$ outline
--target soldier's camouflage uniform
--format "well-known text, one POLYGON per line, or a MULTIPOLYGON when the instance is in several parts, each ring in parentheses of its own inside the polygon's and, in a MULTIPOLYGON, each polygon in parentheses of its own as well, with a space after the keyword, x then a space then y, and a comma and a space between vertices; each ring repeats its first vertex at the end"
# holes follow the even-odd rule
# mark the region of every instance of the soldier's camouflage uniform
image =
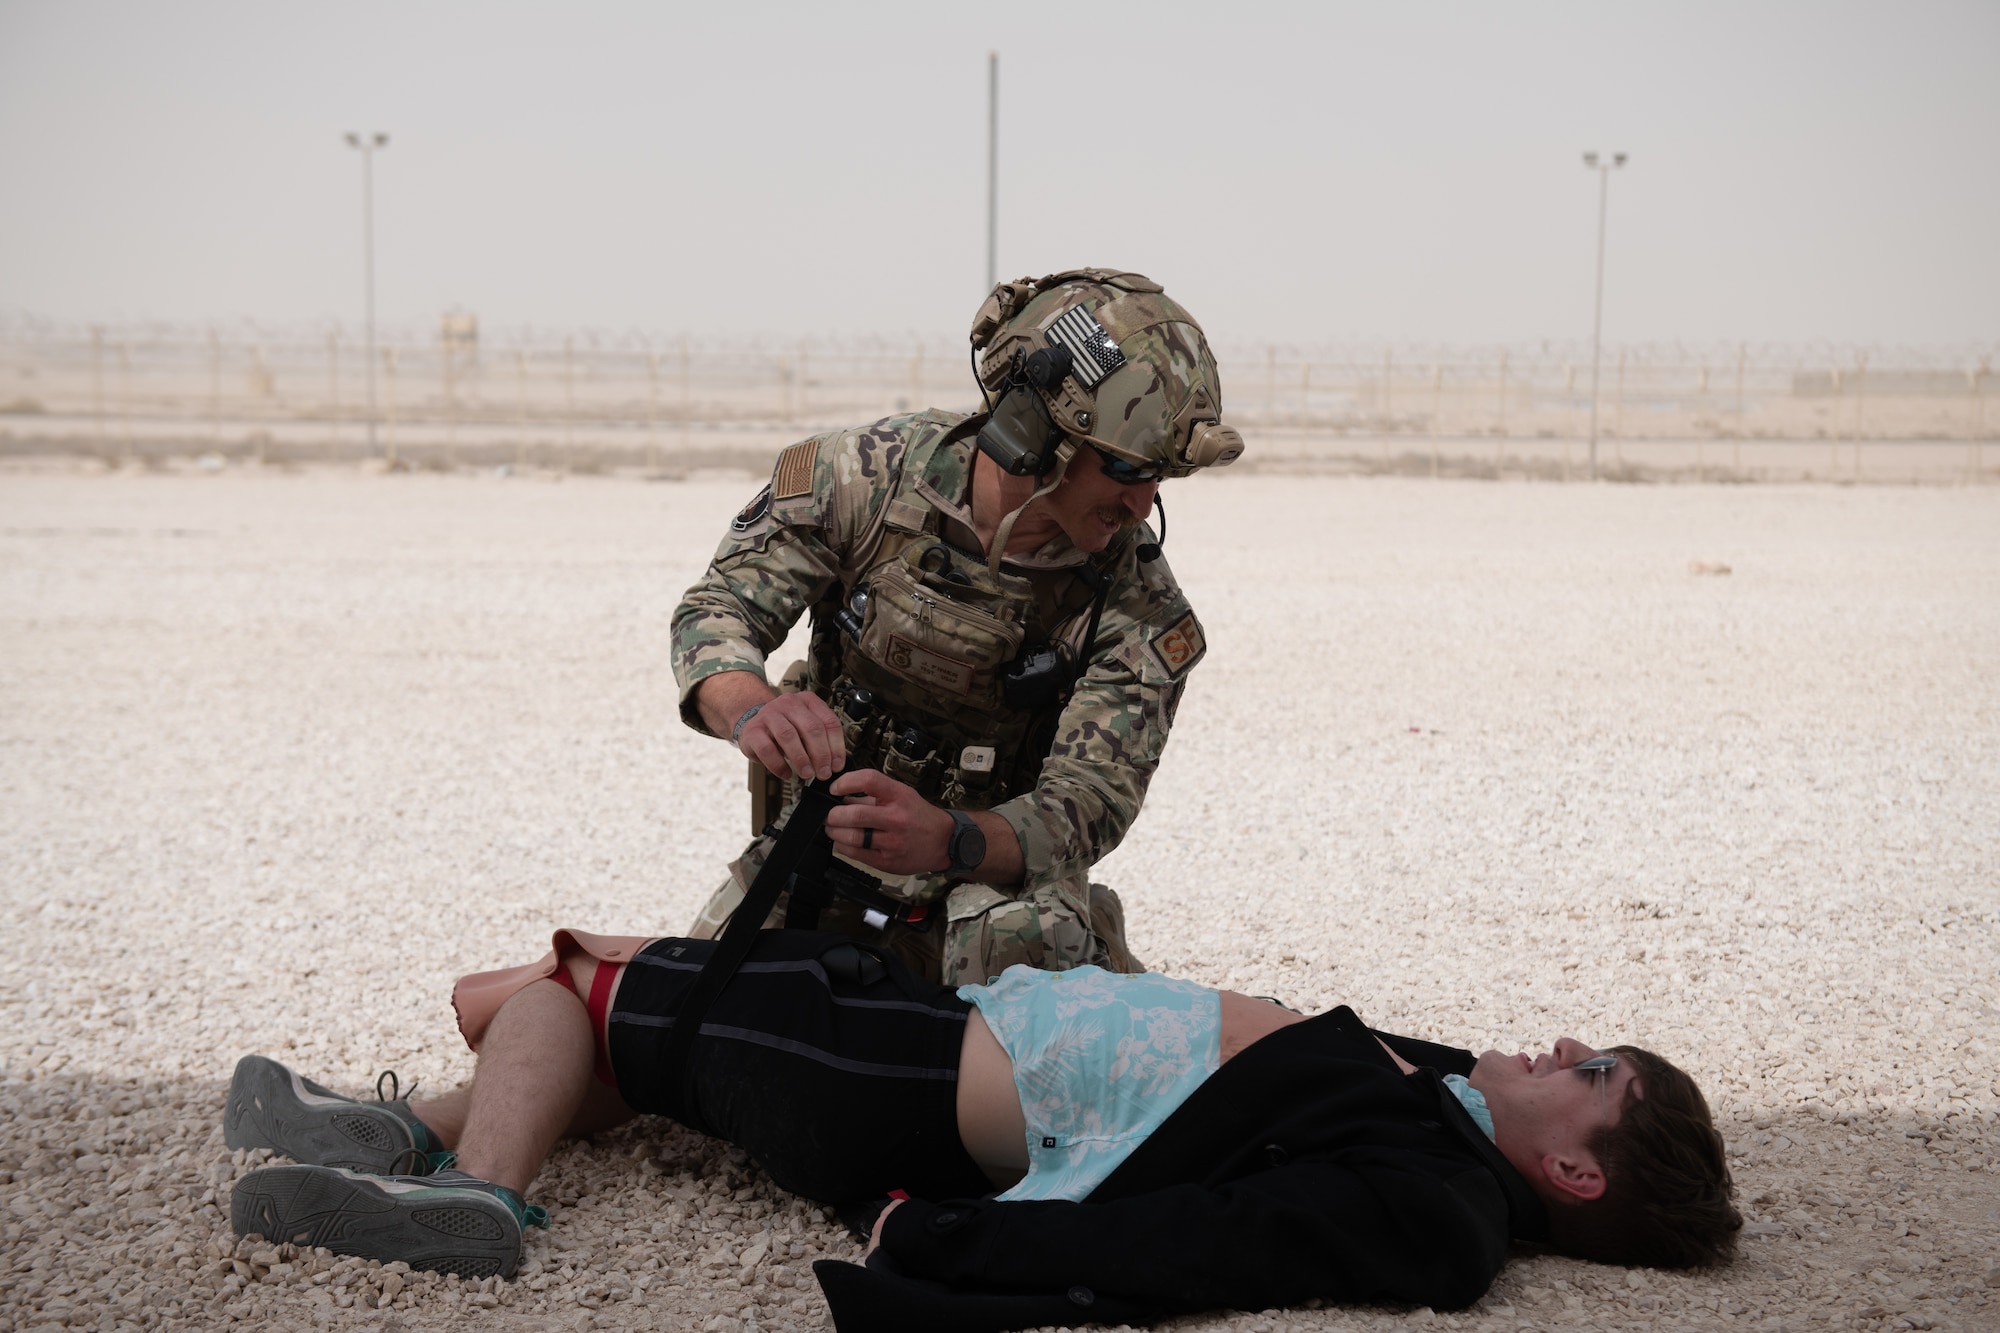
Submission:
MULTIPOLYGON (((987 575, 971 525, 969 498, 978 417, 928 411, 804 441, 781 454, 772 482, 736 517, 702 580, 691 588, 673 617, 673 663, 684 721, 706 733, 692 694, 700 681, 723 670, 766 671, 766 661, 802 615, 814 612, 814 649, 802 683, 833 703, 848 732, 848 768, 880 767, 946 808, 991 809, 1015 832, 1024 855, 1024 883, 1013 891, 939 876, 889 877, 883 889, 900 900, 932 906, 928 931, 895 924, 882 934, 862 923, 860 906, 837 898, 821 925, 886 943, 922 972, 947 983, 984 980, 1016 962, 1057 970, 1092 963, 1128 972, 1142 969, 1125 948, 1117 897, 1088 881, 1090 867, 1119 844, 1136 815, 1165 743, 1187 675, 1206 650, 1201 629, 1162 557, 1142 562, 1137 547, 1154 539, 1144 525, 1124 532, 1091 558, 1059 534, 1034 553, 1004 559, 1000 584, 1024 610, 1022 641, 1081 644, 1096 596, 1081 568, 1089 561, 1109 582, 1089 663, 1066 705, 1057 700, 1034 714, 999 706, 995 673, 962 662, 947 629, 918 644, 933 613, 949 617, 987 575), (868 622, 895 597, 898 570, 915 570, 920 581, 941 565, 955 567, 943 598, 912 585, 923 627, 877 642, 840 633, 830 619, 858 584, 873 590, 868 622), (866 683, 894 722, 875 738, 848 718, 841 701, 856 683, 866 683), (939 739, 928 765, 904 757, 886 743, 905 722, 939 739), (998 739, 991 773, 970 772, 954 757, 965 744, 998 739)), ((694 934, 718 933, 767 855, 772 840, 758 836, 706 908, 694 934)))

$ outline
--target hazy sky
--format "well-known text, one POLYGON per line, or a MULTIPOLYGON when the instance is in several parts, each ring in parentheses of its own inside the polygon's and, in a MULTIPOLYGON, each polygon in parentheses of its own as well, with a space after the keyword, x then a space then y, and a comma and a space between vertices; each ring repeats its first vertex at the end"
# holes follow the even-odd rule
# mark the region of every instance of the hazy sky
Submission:
POLYGON ((1993 341, 2000 330, 2000 3, 1344 4, 502 4, 0 3, 0 311, 72 319, 360 319, 362 168, 343 131, 389 131, 376 176, 379 310, 383 321, 428 324, 456 305, 487 322, 705 333, 961 333, 983 292, 986 53, 1001 52, 1001 276, 1092 263, 1137 268, 1165 282, 1221 341, 1587 337, 1598 195, 1581 149, 1626 150, 1632 162, 1611 179, 1606 338, 1993 341))

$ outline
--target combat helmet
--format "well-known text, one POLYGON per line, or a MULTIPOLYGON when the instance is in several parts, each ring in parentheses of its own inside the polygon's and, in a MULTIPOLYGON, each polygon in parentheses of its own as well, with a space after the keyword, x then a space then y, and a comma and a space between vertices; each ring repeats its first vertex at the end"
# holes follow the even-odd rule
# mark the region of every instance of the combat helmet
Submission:
POLYGON ((1144 275, 1107 269, 1079 269, 999 284, 983 304, 970 331, 977 378, 992 402, 992 418, 980 434, 980 447, 1011 474, 1044 476, 1059 471, 1078 443, 1089 445, 1148 474, 1177 477, 1234 461, 1245 449, 1240 433, 1221 422, 1220 374, 1203 332, 1192 316, 1144 275))

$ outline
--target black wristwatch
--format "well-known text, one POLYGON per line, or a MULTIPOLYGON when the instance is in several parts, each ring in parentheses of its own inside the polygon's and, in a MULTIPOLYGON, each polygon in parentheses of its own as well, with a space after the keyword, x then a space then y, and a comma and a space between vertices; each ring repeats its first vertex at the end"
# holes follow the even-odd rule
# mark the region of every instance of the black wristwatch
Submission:
POLYGON ((985 834, 969 814, 958 810, 949 810, 955 826, 949 838, 947 847, 949 862, 940 873, 963 875, 975 870, 985 859, 987 846, 985 834))

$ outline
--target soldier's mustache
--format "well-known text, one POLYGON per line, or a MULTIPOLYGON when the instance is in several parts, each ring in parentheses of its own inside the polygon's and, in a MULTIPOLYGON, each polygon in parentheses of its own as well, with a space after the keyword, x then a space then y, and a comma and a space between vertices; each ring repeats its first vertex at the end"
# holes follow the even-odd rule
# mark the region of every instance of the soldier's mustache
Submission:
POLYGON ((1094 510, 1094 516, 1103 522, 1114 525, 1121 530, 1138 527, 1144 517, 1135 515, 1126 507, 1115 505, 1101 505, 1094 510))

